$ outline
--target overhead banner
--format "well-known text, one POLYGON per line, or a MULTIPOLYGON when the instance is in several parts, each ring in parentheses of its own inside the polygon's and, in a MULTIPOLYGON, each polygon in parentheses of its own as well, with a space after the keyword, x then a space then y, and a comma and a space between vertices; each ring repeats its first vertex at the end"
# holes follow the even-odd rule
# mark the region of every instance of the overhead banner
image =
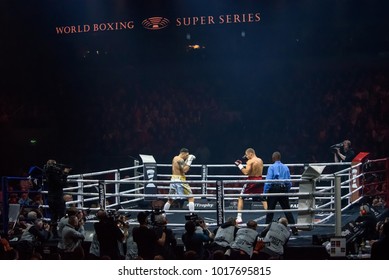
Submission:
POLYGON ((119 21, 75 24, 69 23, 68 25, 58 26, 55 27, 55 33, 58 35, 68 35, 82 33, 104 32, 117 31, 125 31, 132 30, 136 28, 143 28, 147 30, 160 30, 166 28, 180 28, 192 26, 219 25, 224 25, 252 23, 259 23, 261 18, 260 16, 260 12, 254 11, 255 12, 243 13, 222 14, 218 15, 199 15, 187 17, 178 17, 171 19, 158 15, 138 20, 130 19, 119 21))

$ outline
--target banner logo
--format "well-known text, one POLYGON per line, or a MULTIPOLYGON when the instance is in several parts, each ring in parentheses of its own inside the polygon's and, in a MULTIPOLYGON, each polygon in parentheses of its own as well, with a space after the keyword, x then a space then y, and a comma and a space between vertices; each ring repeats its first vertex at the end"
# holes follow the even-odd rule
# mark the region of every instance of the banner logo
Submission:
POLYGON ((168 26, 170 22, 167 18, 159 17, 152 17, 142 21, 142 23, 143 27, 149 30, 159 30, 164 28, 168 26))
MULTIPOLYGON (((250 23, 259 23, 261 20, 261 16, 259 12, 253 12, 251 13, 238 13, 214 15, 195 16, 187 17, 178 17, 174 19, 170 19, 160 16, 150 17, 141 21, 141 25, 148 30, 160 30, 170 26, 177 28, 184 28, 192 26, 219 25, 245 24, 250 23)), ((102 22, 73 25, 59 26, 55 26, 55 33, 58 35, 67 35, 81 33, 99 32, 120 31, 126 31, 133 30, 140 22, 129 20, 127 21, 122 21, 102 22)))

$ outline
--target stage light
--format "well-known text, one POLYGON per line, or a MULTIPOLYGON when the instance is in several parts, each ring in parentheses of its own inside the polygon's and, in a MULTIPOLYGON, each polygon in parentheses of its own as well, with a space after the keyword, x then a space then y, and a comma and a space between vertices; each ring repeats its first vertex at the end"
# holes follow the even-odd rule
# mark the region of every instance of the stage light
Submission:
POLYGON ((194 44, 192 45, 188 45, 187 48, 188 51, 191 50, 195 51, 203 49, 205 49, 205 46, 202 46, 198 44, 194 44))

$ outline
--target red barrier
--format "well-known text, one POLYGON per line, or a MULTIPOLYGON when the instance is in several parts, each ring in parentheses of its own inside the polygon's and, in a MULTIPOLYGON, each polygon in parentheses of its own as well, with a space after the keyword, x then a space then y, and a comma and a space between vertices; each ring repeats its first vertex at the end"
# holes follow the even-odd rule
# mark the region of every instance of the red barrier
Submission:
POLYGON ((370 197, 372 205, 377 207, 381 207, 385 206, 385 208, 389 208, 389 190, 388 186, 389 182, 389 158, 385 158, 381 159, 369 160, 364 165, 363 187, 363 196, 370 197))

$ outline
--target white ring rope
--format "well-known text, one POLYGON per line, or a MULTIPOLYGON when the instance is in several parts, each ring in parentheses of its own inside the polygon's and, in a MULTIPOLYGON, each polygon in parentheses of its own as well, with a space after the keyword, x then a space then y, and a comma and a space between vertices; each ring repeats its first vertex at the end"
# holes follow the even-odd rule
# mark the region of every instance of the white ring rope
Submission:
MULTIPOLYGON (((78 196, 77 200, 67 202, 67 204, 77 204, 80 209, 98 210, 100 207, 85 207, 85 203, 99 202, 99 185, 103 184, 105 188, 105 199, 115 198, 115 202, 107 205, 107 209, 122 208, 115 210, 121 212, 133 212, 146 211, 147 209, 134 208, 134 205, 146 199, 165 200, 169 198, 182 199, 189 197, 195 197, 195 204, 197 199, 206 199, 211 202, 217 202, 218 184, 223 183, 223 201, 232 203, 240 197, 247 199, 272 196, 289 196, 292 205, 298 204, 299 199, 313 197, 316 201, 314 207, 299 207, 287 210, 281 209, 268 210, 260 209, 244 209, 239 211, 243 213, 254 213, 261 215, 268 213, 282 213, 286 211, 299 214, 304 213, 315 213, 328 214, 313 223, 295 225, 300 226, 335 226, 324 223, 334 216, 334 182, 335 176, 348 177, 341 184, 340 188, 349 188, 349 184, 364 175, 359 174, 350 178, 351 171, 361 164, 351 167, 349 163, 315 163, 314 166, 347 166, 347 168, 331 174, 323 174, 316 180, 315 191, 311 192, 301 191, 297 185, 311 182, 300 175, 292 174, 290 180, 267 180, 265 174, 261 180, 247 180, 247 176, 234 174, 210 174, 209 170, 215 168, 237 168, 232 164, 204 165, 193 164, 191 168, 207 168, 207 176, 196 174, 187 175, 185 183, 189 184, 194 194, 187 196, 168 193, 171 182, 171 174, 158 174, 159 180, 144 180, 143 170, 144 165, 140 164, 125 168, 67 176, 70 186, 64 189, 64 193, 78 196), (291 192, 287 193, 245 194, 240 193, 244 184, 251 183, 284 183, 285 181, 292 182, 291 192), (154 184, 157 189, 157 194, 147 194, 143 193, 147 184, 154 184), (115 174, 115 180, 107 179, 103 177, 115 174), (85 192, 85 190, 93 188, 93 191, 85 192), (127 172, 133 172, 130 177, 127 172), (323 185, 326 181, 330 184, 323 185), (126 176, 121 175, 126 172, 126 176)), ((195 212, 215 214, 216 209, 205 210, 196 208, 195 212)), ((307 169, 309 164, 287 164, 287 166, 307 169)), ((360 191, 360 187, 342 196, 342 199, 349 199, 353 193, 360 191)), ((171 209, 167 213, 190 213, 185 209, 171 209)), ((222 210, 225 214, 236 213, 236 209, 226 209, 222 210)), ((171 164, 157 164, 157 168, 171 168, 171 164)), ((264 164, 265 168, 271 164, 264 164)), ((258 206, 262 203, 257 201, 258 206)))

